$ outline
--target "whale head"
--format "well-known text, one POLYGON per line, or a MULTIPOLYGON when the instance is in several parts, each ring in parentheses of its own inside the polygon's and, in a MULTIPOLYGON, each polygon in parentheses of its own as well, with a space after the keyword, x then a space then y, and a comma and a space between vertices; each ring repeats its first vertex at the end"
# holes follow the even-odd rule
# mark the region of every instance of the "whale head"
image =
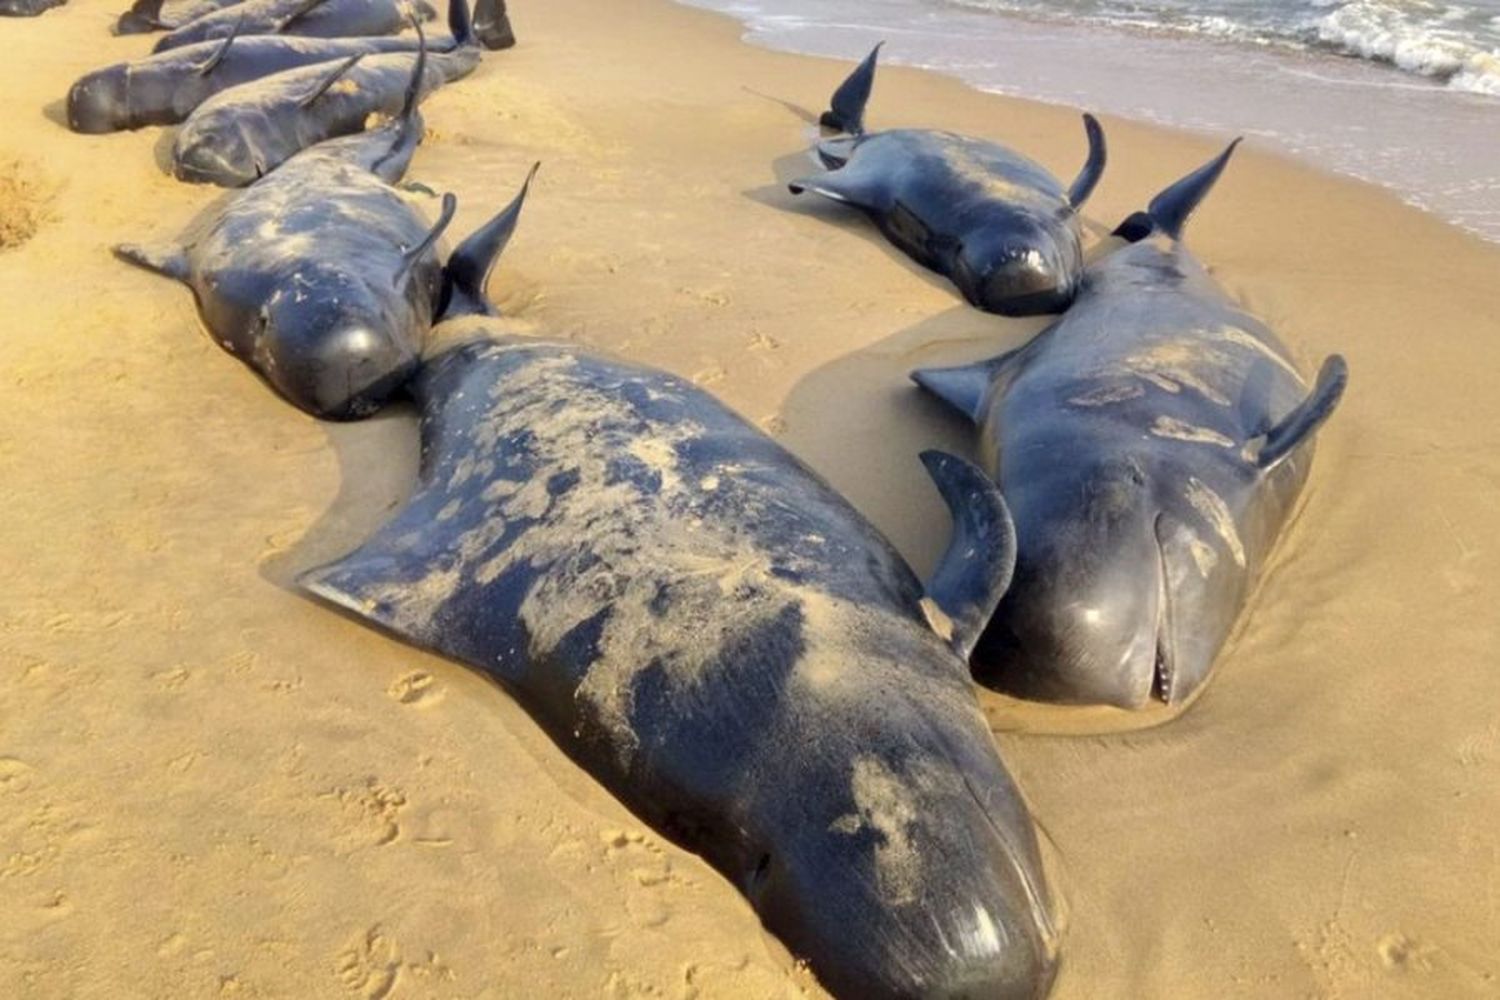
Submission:
POLYGON ((1077 279, 1082 267, 1081 249, 1076 238, 1062 240, 1044 223, 1018 213, 1014 219, 993 227, 978 237, 969 240, 957 251, 952 271, 955 282, 969 303, 990 312, 1014 317, 1063 311, 1072 300, 1077 290, 1077 279))
POLYGON ((319 419, 346 420, 364 418, 377 410, 417 371, 420 346, 409 331, 427 328, 415 311, 388 291, 383 294, 351 271, 329 266, 320 270, 308 267, 284 289, 277 291, 259 311, 248 361, 292 404, 319 419))
POLYGON ((1154 703, 1177 705, 1189 701, 1204 682, 1232 622, 1247 580, 1242 555, 1229 542, 1235 530, 1228 508, 1207 486, 1190 478, 1188 503, 1177 504, 1162 496, 1153 482, 1153 467, 1145 456, 1123 453, 1017 483, 1010 496, 1019 538, 1015 580, 990 622, 976 656, 976 671, 983 682, 1022 698, 1138 709, 1154 703), (1218 530, 1208 530, 1203 516, 1212 517, 1218 530))

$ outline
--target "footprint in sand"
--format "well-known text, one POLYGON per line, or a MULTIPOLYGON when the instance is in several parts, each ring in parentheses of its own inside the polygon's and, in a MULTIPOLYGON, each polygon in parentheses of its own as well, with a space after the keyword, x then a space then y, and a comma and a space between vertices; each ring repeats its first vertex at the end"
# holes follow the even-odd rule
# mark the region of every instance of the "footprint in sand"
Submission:
POLYGON ((430 707, 438 703, 444 695, 444 690, 430 673, 418 670, 402 675, 388 687, 387 692, 390 697, 400 703, 422 707, 430 707))
POLYGON ((368 778, 363 785, 353 788, 341 787, 322 794, 319 798, 332 799, 340 803, 348 821, 345 829, 353 840, 365 841, 378 847, 387 845, 400 839, 402 831, 398 821, 400 812, 408 805, 406 796, 401 790, 384 785, 374 778, 368 778))
POLYGON ((31 786, 33 768, 22 760, 11 757, 0 757, 0 795, 19 793, 31 786))
POLYGON ((402 966, 395 942, 384 934, 380 926, 375 925, 360 934, 338 957, 336 963, 336 975, 349 992, 369 1000, 381 1000, 390 995, 397 985, 402 966))

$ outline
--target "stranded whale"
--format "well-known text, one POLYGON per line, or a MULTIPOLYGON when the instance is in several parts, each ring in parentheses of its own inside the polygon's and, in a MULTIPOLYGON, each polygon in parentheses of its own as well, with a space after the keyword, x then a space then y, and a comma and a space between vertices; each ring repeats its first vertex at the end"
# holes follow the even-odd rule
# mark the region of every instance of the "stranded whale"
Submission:
POLYGON ((1184 222, 1227 164, 1233 145, 1216 159, 1170 187, 1116 230, 1130 244, 1090 266, 1072 309, 1022 348, 972 366, 917 371, 913 378, 972 419, 981 430, 984 458, 1014 511, 1018 537, 1017 577, 974 653, 974 671, 982 681, 1022 697, 1138 708, 1152 700, 1183 704, 1203 685, 1308 476, 1314 433, 1335 408, 1347 380, 1346 363, 1332 355, 1310 388, 1275 333, 1234 303, 1179 241, 1184 222))
POLYGON ((811 191, 864 210, 891 242, 922 265, 950 278, 970 304, 994 313, 1018 315, 1060 311, 1068 305, 1076 291, 1084 260, 1077 212, 1097 184, 1107 160, 1103 131, 1092 115, 1083 116, 1090 149, 1085 167, 1067 191, 1040 165, 1003 145, 941 131, 905 129, 866 133, 863 113, 870 94, 879 45, 835 93, 823 123, 851 134, 819 144, 818 155, 829 171, 790 183, 792 193, 811 191))

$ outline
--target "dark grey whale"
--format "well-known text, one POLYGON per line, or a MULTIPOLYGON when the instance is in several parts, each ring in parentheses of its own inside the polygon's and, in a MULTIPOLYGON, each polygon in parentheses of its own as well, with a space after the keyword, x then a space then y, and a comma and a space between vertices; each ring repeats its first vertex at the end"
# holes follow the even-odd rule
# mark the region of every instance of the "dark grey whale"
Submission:
POLYGON ((1041 165, 998 143, 940 131, 908 129, 869 133, 864 129, 864 110, 871 91, 879 44, 835 93, 822 124, 848 132, 850 136, 820 142, 816 152, 829 171, 790 183, 793 194, 811 191, 864 210, 889 240, 923 266, 949 277, 971 305, 1008 316, 1061 311, 1072 299, 1084 266, 1077 210, 1096 186, 1107 160, 1103 130, 1091 115, 1083 115, 1090 150, 1085 166, 1068 191, 1041 165))
POLYGON ((1234 147, 1170 187, 1116 230, 1129 244, 1090 266, 1071 310, 1022 348, 972 366, 917 371, 913 379, 972 419, 980 429, 983 457, 1013 509, 1018 537, 1017 577, 975 650, 973 668, 980 681, 1025 698, 1139 708, 1154 699, 1180 707, 1202 687, 1307 479, 1313 453, 1312 436, 1338 403, 1348 378, 1345 361, 1331 355, 1310 388, 1277 335, 1231 300, 1179 240, 1185 219, 1219 177, 1234 147))
POLYGON ((493 248, 473 240, 453 252, 450 315, 433 333, 446 347, 425 363, 411 388, 422 413, 422 462, 417 490, 395 517, 351 555, 301 576, 301 586, 398 636, 457 659, 491 676, 521 701, 564 750, 646 821, 711 862, 745 894, 765 923, 837 994, 853 997, 1039 997, 1055 973, 1058 933, 1031 820, 977 706, 963 658, 1011 577, 1013 535, 1004 502, 979 468, 933 451, 922 458, 955 517, 951 545, 925 587, 886 540, 836 492, 769 437, 686 380, 565 343, 513 336, 482 296, 493 248))
MULTIPOLYGON (((714 864, 746 895, 765 923, 836 993, 852 997, 1038 997, 1055 970, 1056 932, 1033 829, 1023 801, 997 755, 959 654, 930 627, 923 606, 962 650, 975 612, 982 615, 1002 589, 1008 561, 987 532, 1003 521, 1003 508, 981 472, 958 459, 930 454, 927 465, 960 515, 956 539, 933 590, 926 591, 884 539, 834 492, 772 441, 686 381, 559 343, 479 339, 439 354, 414 381, 423 416, 423 466, 417 493, 393 520, 354 554, 302 577, 305 588, 402 637, 483 670, 517 697, 570 755, 650 824, 714 864)), ((485 320, 454 323, 454 336, 503 336, 504 326, 485 320)))
POLYGON ((13 17, 30 17, 37 16, 54 7, 64 4, 67 0, 0 0, 0 16, 13 17))
POLYGON ((224 38, 236 32, 242 35, 280 34, 330 38, 384 35, 400 32, 412 17, 428 21, 437 14, 424 0, 408 3, 404 0, 244 0, 239 3, 194 18, 161 37, 152 48, 157 53, 200 42, 224 38))
MULTIPOLYGON (((84 75, 70 89, 67 100, 68 124, 76 132, 95 133, 181 123, 202 103, 222 91, 293 68, 345 60, 356 55, 416 51, 422 43, 416 35, 327 39, 288 35, 244 35, 233 32, 224 39, 201 42, 103 68, 84 75)), ((449 0, 449 25, 452 37, 429 40, 429 51, 447 52, 464 45, 478 44, 466 0, 449 0)))
POLYGON ((271 172, 296 153, 325 140, 361 131, 372 115, 394 115, 403 107, 417 60, 424 59, 419 101, 442 85, 470 74, 479 63, 480 48, 466 43, 447 52, 356 54, 344 60, 295 68, 223 91, 205 101, 191 113, 176 135, 172 149, 174 175, 183 180, 231 186, 244 186, 271 172))
MULTIPOLYGON (((216 341, 266 379, 287 400, 315 417, 340 420, 361 418, 375 411, 415 373, 429 331, 448 301, 449 280, 435 242, 454 212, 452 195, 445 198, 442 218, 433 226, 392 184, 403 175, 424 129, 415 105, 420 71, 413 73, 402 119, 374 131, 323 143, 296 156, 266 178, 225 198, 181 245, 162 250, 122 245, 115 252, 126 260, 182 281, 193 290, 202 320, 216 341)), ((521 198, 472 237, 504 243, 521 208, 521 198)))

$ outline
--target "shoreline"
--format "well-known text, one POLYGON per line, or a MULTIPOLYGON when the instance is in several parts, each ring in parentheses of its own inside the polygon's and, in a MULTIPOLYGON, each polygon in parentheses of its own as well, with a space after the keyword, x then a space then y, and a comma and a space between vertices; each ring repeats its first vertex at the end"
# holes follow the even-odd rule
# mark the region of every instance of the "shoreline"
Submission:
MULTIPOLYGON (((470 671, 367 630, 294 592, 295 573, 355 547, 411 490, 418 450, 409 406, 356 425, 319 424, 293 411, 202 334, 186 290, 112 260, 110 243, 170 238, 220 193, 174 182, 154 161, 164 132, 73 136, 46 114, 80 73, 148 49, 150 36, 108 37, 111 4, 78 0, 14 25, 13 124, 0 156, 42 223, 27 243, 0 251, 0 291, 11 315, 0 349, 9 405, 0 411, 0 472, 10 487, 0 546, 0 883, 16 903, 0 918, 0 994, 32 997, 119 996, 122 967, 140 995, 555 995, 757 997, 819 994, 725 879, 638 822, 559 752, 512 700, 470 671)), ((1251 140, 1195 217, 1186 239, 1228 290, 1279 331, 1307 371, 1332 350, 1349 356, 1352 389, 1321 438, 1308 494, 1212 684, 1186 715, 1151 730, 980 697, 1053 852, 1070 921, 1055 996, 1486 995, 1500 977, 1500 863, 1488 833, 1500 807, 1500 633, 1500 405, 1489 386, 1500 297, 1500 249, 1398 201, 1394 194, 1294 162, 1251 140)), ((746 45, 733 18, 660 0, 511 5, 519 44, 432 97, 410 178, 459 197, 455 242, 508 198, 534 159, 544 161, 520 226, 488 287, 519 331, 567 338, 690 377, 763 426, 849 497, 925 573, 947 536, 947 516, 915 456, 926 446, 968 453, 969 431, 906 383, 909 368, 974 360, 1017 345, 1048 322, 983 316, 895 251, 859 216, 787 195, 784 181, 807 170, 811 122, 848 64, 746 45)), ((1010 142, 1064 178, 1083 162, 1083 131, 1074 109, 985 94, 941 74, 888 65, 872 106, 881 124, 945 127, 1010 142)), ((1104 114, 1112 161, 1085 215, 1095 236, 1218 149, 1218 140, 1104 114)))
POLYGON ((1128 25, 1035 16, 1027 12, 944 7, 937 15, 919 0, 870 7, 869 23, 853 24, 846 19, 859 0, 757 0, 743 5, 721 0, 679 0, 687 6, 728 14, 743 25, 745 41, 780 51, 857 61, 877 39, 889 38, 881 60, 953 75, 980 91, 1107 113, 1188 131, 1251 135, 1315 167, 1392 189, 1405 201, 1492 242, 1500 242, 1500 170, 1483 166, 1500 161, 1500 136, 1491 126, 1500 98, 1464 91, 1381 62, 1312 47, 1302 49, 1192 33, 1136 30, 1128 25))

